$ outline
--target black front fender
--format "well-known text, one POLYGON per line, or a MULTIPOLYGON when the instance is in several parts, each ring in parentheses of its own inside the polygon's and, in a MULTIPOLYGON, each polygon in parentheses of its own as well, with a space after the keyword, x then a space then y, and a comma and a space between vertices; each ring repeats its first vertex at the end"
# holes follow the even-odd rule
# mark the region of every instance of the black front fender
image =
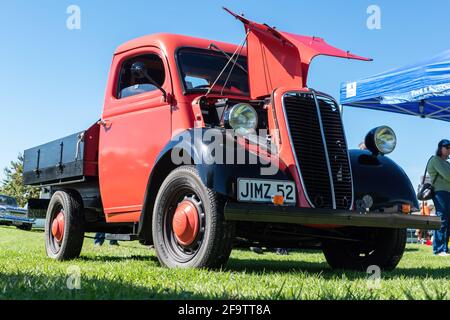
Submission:
POLYGON ((195 165, 205 186, 229 199, 236 199, 236 183, 238 178, 246 178, 294 181, 288 170, 283 171, 279 168, 283 165, 277 157, 275 161, 270 162, 249 150, 248 146, 237 144, 235 137, 222 130, 216 129, 189 129, 172 138, 159 155, 154 165, 149 178, 138 231, 140 238, 149 242, 151 238, 151 219, 153 212, 153 206, 160 186, 169 173, 177 167, 183 165, 195 165), (211 160, 211 146, 215 146, 216 150, 224 155, 222 161, 211 160), (216 137, 222 140, 218 142, 205 136, 207 130, 212 130, 216 137), (228 161, 227 154, 233 157, 233 162, 228 161), (242 154, 245 161, 239 162, 238 154, 242 161, 242 154))
POLYGON ((166 147, 162 153, 161 158, 167 153, 176 154, 182 151, 185 157, 179 156, 178 159, 184 158, 182 163, 174 163, 177 165, 190 164, 185 161, 192 161, 198 170, 203 183, 212 190, 229 198, 235 198, 236 193, 235 184, 238 178, 245 178, 283 180, 293 180, 293 178, 278 168, 281 166, 278 158, 271 164, 265 159, 262 158, 246 147, 236 143, 235 137, 219 129, 215 129, 218 138, 222 139, 219 143, 204 137, 205 132, 212 129, 193 129, 184 132, 173 139, 166 147), (210 159, 211 151, 210 146, 215 143, 216 150, 222 154, 216 158, 217 159, 210 159), (241 158, 242 162, 238 161, 238 154, 241 158), (233 155, 230 163, 229 155, 233 155))
POLYGON ((408 177, 401 167, 397 165, 394 161, 385 156, 373 156, 369 151, 355 150, 349 150, 354 186, 355 200, 361 199, 366 195, 370 195, 374 200, 374 204, 373 209, 378 209, 392 206, 398 204, 410 204, 413 208, 418 209, 419 205, 416 196, 415 191, 408 177))

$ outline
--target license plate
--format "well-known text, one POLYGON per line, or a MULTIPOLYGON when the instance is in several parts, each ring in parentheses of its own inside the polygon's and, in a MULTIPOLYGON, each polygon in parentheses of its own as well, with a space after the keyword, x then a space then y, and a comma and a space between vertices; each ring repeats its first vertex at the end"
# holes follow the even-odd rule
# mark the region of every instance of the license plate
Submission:
POLYGON ((250 202, 271 203, 273 195, 282 195, 284 198, 284 204, 296 204, 296 191, 294 182, 271 180, 240 179, 238 179, 238 201, 246 202, 250 202))

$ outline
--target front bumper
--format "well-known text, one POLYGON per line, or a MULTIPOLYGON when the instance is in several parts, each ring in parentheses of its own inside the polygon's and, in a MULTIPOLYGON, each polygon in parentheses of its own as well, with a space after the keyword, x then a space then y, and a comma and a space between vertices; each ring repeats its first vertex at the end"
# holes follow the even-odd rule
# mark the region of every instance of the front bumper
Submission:
POLYGON ((440 218, 435 217, 397 213, 358 213, 354 211, 289 207, 244 203, 238 203, 228 202, 225 207, 225 219, 228 221, 238 221, 293 224, 306 225, 324 225, 364 227, 399 228, 408 228, 433 230, 440 229, 441 225, 440 218))

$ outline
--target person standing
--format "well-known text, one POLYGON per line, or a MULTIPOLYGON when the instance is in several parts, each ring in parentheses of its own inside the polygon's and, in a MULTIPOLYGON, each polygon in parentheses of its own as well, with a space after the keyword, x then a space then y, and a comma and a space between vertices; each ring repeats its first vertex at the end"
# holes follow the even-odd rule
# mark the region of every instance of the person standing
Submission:
POLYGON ((368 150, 366 146, 364 141, 363 140, 360 144, 359 142, 358 149, 361 150, 368 150))
MULTIPOLYGON (((418 238, 419 243, 424 244, 425 244, 429 241, 428 236, 429 235, 428 230, 420 229, 416 230, 418 238)), ((429 206, 427 201, 425 201, 422 203, 421 210, 421 215, 426 216, 430 216, 430 206, 429 206)))
MULTIPOLYGON (((105 237, 106 237, 105 233, 97 232, 94 239, 94 245, 97 247, 101 247, 105 241, 105 237)), ((110 240, 110 245, 114 246, 118 246, 119 245, 117 240, 110 240)))
POLYGON ((439 142, 436 154, 429 162, 427 169, 435 190, 435 195, 433 199, 436 211, 436 215, 441 218, 441 228, 434 231, 433 251, 435 255, 444 256, 449 256, 449 250, 448 246, 450 231, 450 226, 449 222, 450 216, 450 163, 447 161, 450 155, 450 140, 444 139, 439 142))

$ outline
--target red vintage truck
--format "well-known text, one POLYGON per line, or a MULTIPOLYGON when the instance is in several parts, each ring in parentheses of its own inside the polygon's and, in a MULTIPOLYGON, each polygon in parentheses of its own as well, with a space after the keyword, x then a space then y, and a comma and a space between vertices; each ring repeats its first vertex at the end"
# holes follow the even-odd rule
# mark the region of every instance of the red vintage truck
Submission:
POLYGON ((237 45, 173 34, 159 34, 142 37, 123 44, 114 53, 101 120, 85 131, 25 151, 24 184, 49 188, 52 196, 46 205, 46 249, 49 257, 60 260, 78 258, 86 232, 102 232, 119 235, 118 239, 137 240, 146 245, 153 243, 160 263, 168 267, 219 267, 226 263, 234 244, 297 248, 316 242, 320 244, 331 267, 362 270, 373 264, 388 271, 396 267, 402 256, 406 241, 406 228, 439 229, 437 218, 410 215, 419 207, 413 187, 403 170, 385 155, 393 151, 396 144, 395 133, 388 127, 378 127, 369 132, 365 141, 368 150, 348 150, 339 106, 333 97, 307 87, 308 68, 314 56, 325 55, 349 59, 370 60, 330 46, 323 39, 292 34, 250 20, 226 10, 244 24, 245 34, 243 42, 237 45), (226 161, 219 160, 220 155, 226 155, 226 161))

